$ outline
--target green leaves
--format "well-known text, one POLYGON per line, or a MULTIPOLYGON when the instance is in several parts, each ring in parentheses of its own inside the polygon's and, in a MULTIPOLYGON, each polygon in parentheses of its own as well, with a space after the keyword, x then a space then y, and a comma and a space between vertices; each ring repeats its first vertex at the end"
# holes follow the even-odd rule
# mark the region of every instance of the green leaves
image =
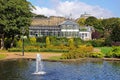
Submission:
MULTIPOLYGON (((7 37, 10 37, 8 38, 13 37, 17 35, 20 35, 21 31, 20 31, 21 29, 19 28, 24 27, 26 28, 24 29, 28 29, 28 27, 31 23, 32 15, 33 15, 31 11, 33 7, 31 4, 32 3, 30 3, 25 0, 0 0, 0 34, 4 34, 6 38, 7 37)), ((29 30, 25 30, 27 31, 29 30)), ((29 32, 25 32, 27 33, 29 32)))
POLYGON ((111 33, 111 37, 112 41, 116 42, 120 42, 120 21, 118 21, 112 26, 114 27, 111 33))

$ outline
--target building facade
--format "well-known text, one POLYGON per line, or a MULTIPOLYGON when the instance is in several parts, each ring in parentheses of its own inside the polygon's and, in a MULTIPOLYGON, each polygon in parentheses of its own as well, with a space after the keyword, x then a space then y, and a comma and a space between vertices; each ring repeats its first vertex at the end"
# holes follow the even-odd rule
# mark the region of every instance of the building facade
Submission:
POLYGON ((39 25, 33 26, 33 25, 29 27, 29 35, 30 37, 37 36, 35 37, 48 36, 53 36, 60 37, 75 38, 80 38, 84 40, 91 40, 92 28, 93 27, 87 26, 81 27, 75 22, 71 20, 66 20, 64 21, 58 25, 52 26, 43 26, 39 25))

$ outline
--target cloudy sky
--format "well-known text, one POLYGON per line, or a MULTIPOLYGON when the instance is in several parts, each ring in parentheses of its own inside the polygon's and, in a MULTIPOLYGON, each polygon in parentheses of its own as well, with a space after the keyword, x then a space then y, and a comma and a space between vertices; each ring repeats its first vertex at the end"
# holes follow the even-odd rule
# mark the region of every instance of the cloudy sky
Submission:
POLYGON ((120 6, 119 3, 120 5, 120 0, 26 0, 32 3, 35 7, 37 9, 35 9, 31 12, 38 14, 42 14, 46 16, 58 16, 69 17, 70 13, 72 18, 76 18, 80 17, 80 15, 86 12, 86 13, 91 14, 91 15, 99 18, 102 17, 106 18, 113 17, 120 17, 120 9, 119 11, 120 6))

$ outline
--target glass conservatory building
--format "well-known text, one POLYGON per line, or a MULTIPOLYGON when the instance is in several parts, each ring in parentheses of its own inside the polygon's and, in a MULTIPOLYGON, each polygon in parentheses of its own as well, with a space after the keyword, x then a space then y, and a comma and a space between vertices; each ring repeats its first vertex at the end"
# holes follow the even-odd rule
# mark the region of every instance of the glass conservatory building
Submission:
POLYGON ((67 20, 63 22, 58 25, 54 26, 39 26, 41 25, 35 26, 30 26, 29 29, 29 35, 30 37, 34 36, 38 37, 43 36, 49 36, 64 37, 71 38, 71 37, 75 38, 79 38, 78 37, 84 40, 90 40, 91 38, 92 28, 87 26, 88 27, 81 27, 76 23, 75 22, 70 20, 67 20))

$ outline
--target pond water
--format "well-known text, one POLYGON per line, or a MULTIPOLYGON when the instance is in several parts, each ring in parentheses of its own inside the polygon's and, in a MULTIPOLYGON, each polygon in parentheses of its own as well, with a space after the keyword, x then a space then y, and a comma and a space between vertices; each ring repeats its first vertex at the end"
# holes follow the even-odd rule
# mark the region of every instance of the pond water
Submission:
POLYGON ((47 73, 44 75, 35 75, 31 74, 34 73, 35 69, 35 61, 21 60, 14 60, 10 61, 5 61, 0 62, 0 80, 120 80, 120 62, 115 62, 109 61, 111 62, 105 61, 101 61, 95 62, 89 61, 85 62, 87 61, 67 62, 51 62, 43 61, 44 69, 44 71, 47 73))

